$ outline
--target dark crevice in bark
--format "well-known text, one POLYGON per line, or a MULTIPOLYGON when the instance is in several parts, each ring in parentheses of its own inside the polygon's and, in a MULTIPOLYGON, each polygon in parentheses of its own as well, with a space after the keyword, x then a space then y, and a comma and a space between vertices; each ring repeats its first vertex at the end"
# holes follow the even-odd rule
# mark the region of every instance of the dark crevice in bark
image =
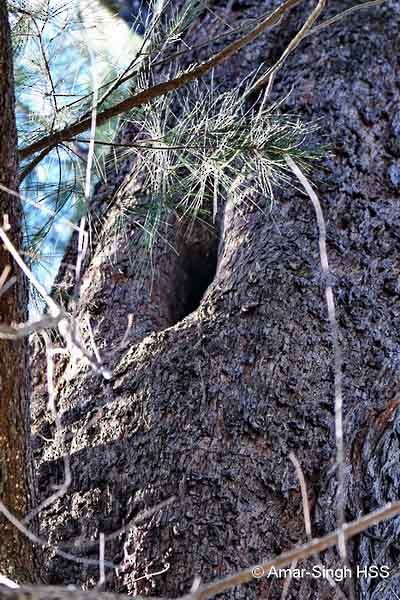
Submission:
MULTIPOLYGON (((180 253, 184 275, 184 287, 183 285, 184 296, 182 304, 182 312, 178 321, 181 320, 198 308, 207 289, 211 284, 216 274, 218 245, 216 233, 206 233, 206 235, 202 235, 200 239, 195 239, 194 243, 190 240, 186 239, 180 253)), ((180 294, 181 290, 177 288, 176 293, 180 294)))

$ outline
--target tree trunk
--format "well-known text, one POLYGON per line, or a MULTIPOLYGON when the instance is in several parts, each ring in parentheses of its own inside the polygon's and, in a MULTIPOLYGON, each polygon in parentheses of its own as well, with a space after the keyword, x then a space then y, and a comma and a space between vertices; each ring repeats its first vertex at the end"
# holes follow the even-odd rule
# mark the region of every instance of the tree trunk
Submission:
MULTIPOLYGON (((23 341, 14 342, 0 339, 0 499, 14 515, 21 518, 26 515, 32 502, 32 483, 31 462, 28 442, 30 433, 29 384, 27 357, 27 344, 23 341)), ((18 187, 16 150, 17 146, 17 138, 14 109, 14 88, 11 44, 6 2, 0 2, 0 112, 1 118, 0 161, 0 183, 10 190, 17 191, 18 187)), ((21 582, 32 581, 32 554, 30 542, 22 535, 0 513, 0 573, 21 582)), ((0 296, 0 320, 6 324, 27 320, 27 288, 26 283, 20 272, 13 264, 9 253, 1 246, 0 251, 0 276, 10 270, 7 282, 13 277, 17 278, 15 284, 0 296)), ((16 246, 20 248, 21 238, 21 206, 18 198, 0 189, 0 220, 3 227, 3 220, 7 215, 10 226, 8 233, 16 246)))
MULTIPOLYGON (((178 256, 165 243, 157 243, 153 260, 146 263, 135 242, 135 225, 125 216, 123 235, 119 228, 123 205, 136 206, 128 161, 108 189, 109 196, 118 189, 117 201, 106 215, 98 243, 82 280, 79 316, 89 313, 98 345, 115 372, 108 383, 85 367, 67 367, 58 384, 58 401, 68 439, 64 448, 37 440, 41 494, 49 494, 49 485, 63 481, 61 452, 71 451, 72 485, 64 498, 46 510, 42 520, 43 536, 89 558, 97 558, 100 532, 109 535, 143 511, 173 497, 172 502, 105 543, 105 558, 121 565, 110 586, 131 593, 175 596, 188 591, 196 575, 206 581, 248 566, 306 540, 299 483, 288 455, 293 451, 303 467, 310 501, 313 535, 321 535, 335 527, 334 360, 319 263, 318 232, 311 202, 294 187, 276 191, 276 200, 268 216, 251 205, 225 206, 216 235, 208 234, 198 222, 189 240, 171 221, 165 235, 179 250, 178 256), (119 349, 129 314, 134 314, 128 349, 119 349)), ((313 175, 327 220, 329 257, 335 276, 334 286, 344 363, 346 470, 346 520, 398 498, 400 478, 398 395, 400 335, 398 325, 400 146, 399 1, 389 1, 381 6, 368 8, 306 39, 277 75, 271 100, 285 98, 280 110, 320 123, 316 142, 330 144, 321 169, 313 175)), ((308 2, 291 12, 277 27, 218 69, 213 79, 228 90, 263 63, 274 64, 315 4, 308 2)), ((400 557, 395 538, 400 522, 398 518, 356 539, 349 549, 352 566, 386 565, 394 569, 400 557)), ((97 583, 98 569, 68 563, 49 551, 46 562, 48 583, 97 583)), ((391 591, 400 585, 398 574, 386 579, 355 576, 350 582, 359 598, 392 598, 391 591)), ((327 599, 338 597, 326 580, 309 577, 291 581, 288 598, 327 599)), ((220 596, 226 598, 281 598, 282 580, 266 578, 220 596)), ((259 15, 277 5, 276 1, 249 2, 237 1, 224 19, 235 21, 239 14, 259 15)), ((36 428, 48 438, 52 423, 38 409, 36 428)), ((193 36, 200 39, 215 26, 215 17, 206 17, 193 36)), ((330 16, 351 5, 332 0, 325 16, 330 16)), ((326 567, 339 566, 336 553, 321 557, 326 567)))

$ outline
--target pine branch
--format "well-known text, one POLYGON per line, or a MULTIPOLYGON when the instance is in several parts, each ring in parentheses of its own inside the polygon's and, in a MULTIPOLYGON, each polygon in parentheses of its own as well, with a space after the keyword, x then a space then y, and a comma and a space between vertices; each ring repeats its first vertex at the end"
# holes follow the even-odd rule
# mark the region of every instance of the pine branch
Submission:
MULTIPOLYGON (((97 127, 113 118, 134 108, 148 103, 152 100, 177 89, 205 75, 211 70, 222 63, 254 40, 269 28, 279 22, 283 14, 302 0, 287 0, 283 3, 249 32, 206 61, 187 72, 171 80, 158 84, 124 100, 113 106, 97 114, 97 127)), ((70 139, 90 128, 91 118, 88 117, 53 133, 19 150, 19 159, 22 160, 43 149, 54 146, 70 139)))

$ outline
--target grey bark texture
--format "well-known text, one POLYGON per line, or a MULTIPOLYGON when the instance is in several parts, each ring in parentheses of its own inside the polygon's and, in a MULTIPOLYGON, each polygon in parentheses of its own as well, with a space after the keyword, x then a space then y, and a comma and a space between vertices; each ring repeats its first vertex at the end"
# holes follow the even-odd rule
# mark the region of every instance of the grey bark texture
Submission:
MULTIPOLYGON (((12 342, 0 339, 0 499, 17 517, 23 517, 29 510, 33 500, 32 464, 29 441, 30 423, 28 349, 25 341, 12 342)), ((1 1, 0 9, 0 183, 6 188, 15 192, 18 188, 17 167, 17 136, 14 109, 14 90, 11 42, 6 3, 1 1)), ((32 551, 29 541, 16 530, 4 517, 0 514, 0 573, 23 582, 33 581, 32 551)), ((27 285, 20 271, 13 265, 13 261, 7 251, 0 245, 0 276, 8 271, 8 283, 15 277, 15 284, 0 295, 0 321, 6 325, 27 320, 27 285)), ((22 232, 21 208, 19 199, 0 189, 0 226, 4 227, 8 220, 10 227, 8 234, 16 247, 20 247, 22 232)))
MULTIPOLYGON (((175 501, 105 542, 106 559, 121 565, 106 586, 120 592, 174 597, 189 591, 195 575, 207 581, 258 562, 263 557, 275 555, 306 539, 299 486, 289 453, 294 452, 302 465, 308 488, 314 536, 335 528, 335 469, 333 353, 320 271, 317 228, 310 200, 293 187, 277 191, 274 206, 267 216, 252 206, 226 207, 214 236, 197 224, 190 243, 173 221, 166 230, 167 238, 180 249, 179 257, 165 244, 157 244, 152 264, 135 242, 138 233, 128 217, 120 228, 121 206, 135 206, 140 197, 129 174, 136 168, 127 161, 96 197, 105 204, 116 194, 117 201, 105 215, 94 252, 83 276, 78 315, 89 314, 100 350, 114 371, 111 381, 104 381, 87 368, 59 365, 57 400, 66 434, 64 446, 42 441, 54 432, 37 374, 34 442, 42 497, 63 480, 62 453, 71 452, 72 484, 67 494, 41 514, 42 535, 55 545, 89 558, 98 558, 100 532, 108 536, 144 511, 172 497, 175 501), (183 318, 197 277, 210 277, 201 266, 214 263, 217 252, 216 272, 197 309, 183 318), (134 323, 127 348, 119 349, 130 313, 134 323)), ((399 360, 400 136, 399 1, 389 0, 381 6, 360 11, 339 24, 306 39, 277 75, 271 100, 285 98, 280 110, 320 124, 314 141, 331 147, 313 178, 324 209, 344 363, 346 470, 346 516, 349 520, 398 497, 400 480, 399 360)), ((213 78, 228 90, 261 65, 271 65, 279 57, 315 3, 305 2, 283 19, 279 26, 216 70, 213 78)), ((349 546, 352 566, 387 565, 394 571, 399 562, 398 535, 400 520, 396 518, 362 536, 349 546)), ((50 584, 82 583, 89 588, 98 582, 98 569, 61 560, 53 551, 46 551, 42 577, 50 584)), ((389 600, 400 587, 399 574, 386 579, 352 578, 357 598, 389 600)), ((308 577, 291 582, 288 598, 324 600, 339 597, 326 581, 308 577)), ((266 578, 220 596, 227 599, 281 598, 282 581, 266 578)), ((269 11, 278 1, 237 1, 223 17, 228 21, 269 11)), ((202 41, 215 27, 215 17, 206 16, 191 33, 191 41, 202 41)), ((331 1, 325 16, 336 14, 354 3, 331 1)), ((320 557, 327 567, 340 565, 336 553, 320 557)), ((225 3, 215 2, 214 9, 221 14, 225 3)))

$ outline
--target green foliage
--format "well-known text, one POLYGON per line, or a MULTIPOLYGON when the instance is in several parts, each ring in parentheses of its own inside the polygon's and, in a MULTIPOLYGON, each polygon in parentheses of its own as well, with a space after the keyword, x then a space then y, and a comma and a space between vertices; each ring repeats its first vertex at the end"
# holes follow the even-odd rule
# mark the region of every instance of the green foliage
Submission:
MULTIPOLYGON (((142 221, 147 246, 151 249, 162 225, 172 212, 182 218, 215 220, 220 200, 229 197, 235 206, 242 202, 256 204, 262 211, 271 206, 276 188, 290 181, 284 156, 291 156, 304 167, 317 155, 306 146, 310 129, 294 117, 280 115, 278 106, 268 106, 262 102, 250 107, 243 100, 251 86, 249 78, 236 91, 220 93, 212 78, 207 81, 198 82, 164 96, 96 129, 96 145, 94 181, 101 177, 112 161, 107 151, 118 139, 118 132, 127 119, 141 132, 140 139, 122 149, 115 143, 117 160, 134 157, 140 168, 141 189, 147 200, 142 221)), ((21 147, 90 115, 93 99, 93 86, 98 87, 98 111, 112 106, 128 95, 130 89, 145 90, 155 83, 155 68, 162 60, 169 64, 168 73, 171 78, 182 73, 181 65, 170 58, 176 50, 184 50, 183 35, 208 4, 204 0, 187 0, 179 12, 171 0, 156 0, 144 39, 136 39, 125 53, 124 61, 114 63, 104 45, 98 43, 100 29, 111 20, 111 28, 115 27, 118 1, 105 0, 107 11, 87 0, 81 0, 81 10, 77 10, 77 4, 60 0, 9 0, 16 67, 17 120, 21 147), (91 46, 90 38, 97 39, 91 46)), ((26 197, 47 204, 54 212, 75 219, 86 210, 83 199, 88 143, 88 134, 56 146, 36 165, 25 179, 22 190, 26 197)), ((61 243, 61 251, 69 232, 53 226, 57 218, 45 219, 41 213, 28 213, 27 248, 36 259, 61 243)), ((119 226, 124 227, 124 219, 132 217, 132 207, 124 206, 119 226)), ((30 158, 23 162, 21 170, 29 169, 30 158)))
MULTIPOLYGON (((134 157, 140 166, 141 190, 148 198, 144 227, 148 246, 152 248, 161 224, 167 222, 169 213, 174 212, 178 217, 205 218, 210 222, 215 221, 219 200, 229 197, 235 206, 243 202, 255 204, 262 210, 272 206, 275 188, 291 183, 285 157, 290 155, 307 170, 312 160, 318 158, 318 152, 307 145, 308 136, 315 127, 307 126, 295 117, 280 115, 277 106, 255 105, 249 108, 244 104, 242 99, 247 88, 246 82, 238 89, 220 94, 213 84, 195 82, 183 91, 179 90, 155 101, 132 113, 130 119, 141 133, 141 140, 120 153, 121 158, 134 157)), ((131 207, 125 207, 126 215, 132 215, 131 207)))

